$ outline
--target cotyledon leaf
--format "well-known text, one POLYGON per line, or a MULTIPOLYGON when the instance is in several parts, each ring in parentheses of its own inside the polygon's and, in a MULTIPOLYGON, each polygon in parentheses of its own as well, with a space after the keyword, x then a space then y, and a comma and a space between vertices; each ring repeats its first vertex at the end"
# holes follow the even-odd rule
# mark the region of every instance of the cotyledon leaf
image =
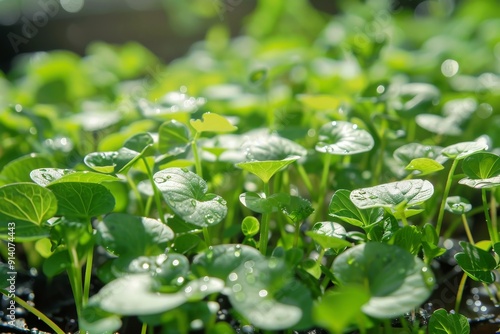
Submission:
POLYGON ((213 113, 207 112, 202 115, 202 120, 190 120, 190 124, 198 133, 205 132, 210 132, 221 133, 232 132, 238 129, 233 125, 224 117, 220 115, 213 113))
POLYGON ((374 145, 374 140, 370 133, 365 130, 361 129, 355 124, 343 121, 333 121, 322 126, 319 131, 319 141, 316 145, 315 149, 320 152, 338 155, 351 155, 368 151, 372 149, 374 145))
POLYGON ((30 174, 31 179, 38 184, 42 186, 46 186, 50 184, 58 183, 63 182, 80 182, 99 183, 109 181, 119 181, 119 179, 113 176, 104 174, 87 171, 75 171, 70 169, 50 168, 40 168, 32 171, 30 174))
POLYGON ((477 152, 487 149, 488 145, 485 143, 480 141, 473 141, 469 142, 462 142, 445 147, 440 153, 444 155, 449 158, 459 160, 464 159, 469 156, 477 152))
POLYGON ((272 176, 287 166, 294 162, 300 158, 299 156, 291 156, 281 160, 254 161, 243 162, 236 164, 236 166, 249 172, 254 174, 260 178, 264 183, 268 183, 272 176))
POLYGON ((207 183, 196 174, 184 168, 169 168, 161 171, 154 174, 154 180, 155 184, 161 192, 165 200, 172 210, 186 222, 202 227, 206 227, 217 224, 226 216, 227 210, 226 201, 218 195, 207 193, 207 183))

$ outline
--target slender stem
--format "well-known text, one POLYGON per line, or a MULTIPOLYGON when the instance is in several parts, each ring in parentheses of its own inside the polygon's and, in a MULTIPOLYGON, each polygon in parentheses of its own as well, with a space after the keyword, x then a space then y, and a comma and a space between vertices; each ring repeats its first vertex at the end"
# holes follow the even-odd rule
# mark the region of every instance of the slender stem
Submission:
POLYGON ((404 207, 400 212, 399 210, 400 217, 401 215, 401 220, 403 224, 403 226, 407 226, 409 225, 405 214, 404 211, 404 207))
POLYGON ((294 238, 293 247, 298 247, 298 243, 300 235, 300 225, 301 225, 299 220, 298 219, 295 223, 295 229, 294 234, 295 232, 294 238))
POLYGON ((500 241, 498 233, 497 214, 497 204, 495 195, 496 189, 497 188, 492 188, 491 191, 490 206, 490 210, 491 214, 490 214, 492 225, 492 230, 497 239, 496 238, 497 242, 500 241))
POLYGON ((211 246, 211 240, 210 235, 208 229, 208 227, 203 227, 203 234, 205 242, 208 247, 211 246))
POLYGON ((203 174, 201 162, 198 151, 197 142, 197 141, 199 137, 199 133, 197 131, 193 138, 192 143, 192 149, 193 155, 195 162, 196 173, 202 178, 203 178, 203 174))
POLYGON ((147 323, 143 323, 142 326, 141 330, 141 334, 146 334, 147 332, 148 327, 147 323))
POLYGON ((436 231, 439 237, 441 229, 444 216, 444 212, 447 198, 451 187, 453 175, 456 168, 459 160, 454 160, 450 169, 447 179, 441 202, 438 218, 436 226, 436 231))
MULTIPOLYGON (((144 207, 141 195, 136 185, 130 175, 127 172, 126 176, 127 182, 129 185, 136 198, 136 202, 141 215, 144 215, 145 213, 144 207)), ((151 186, 154 187, 154 184, 151 186)))
POLYGON ((482 199, 484 214, 486 219, 487 225, 488 230, 492 244, 494 244, 498 242, 498 233, 496 233, 493 227, 489 210, 487 198, 486 190, 484 187, 482 190, 481 188, 482 195, 482 199))
POLYGON ((306 172, 302 164, 297 163, 296 166, 298 173, 302 180, 310 195, 312 196, 313 192, 313 187, 306 172))
POLYGON ((388 334, 392 334, 393 333, 391 324, 391 320, 389 319, 385 319, 383 320, 384 326, 384 333, 388 334))
POLYGON ((322 248, 321 248, 321 250, 317 259, 316 262, 319 265, 321 265, 321 263, 326 252, 326 249, 322 248))
POLYGON ((33 306, 32 306, 22 299, 17 296, 13 296, 3 289, 0 289, 0 292, 8 298, 12 297, 16 303, 20 305, 31 313, 38 317, 38 318, 50 327, 57 334, 65 334, 65 332, 50 319, 44 314, 33 306))
POLYGON ((324 162, 321 180, 319 191, 317 199, 318 203, 317 204, 317 210, 315 216, 315 221, 317 221, 323 217, 324 201, 324 200, 326 196, 326 192, 328 181, 328 179, 330 168, 332 156, 331 154, 326 154, 325 160, 324 162))
MULTIPOLYGON (((268 239, 269 227, 270 213, 263 213, 262 216, 260 235, 259 244, 259 248, 262 254, 266 256, 268 239)), ((269 193, 269 183, 265 181, 264 186, 264 193, 266 198, 268 198, 270 194, 269 193)))
POLYGON ((162 206, 160 195, 156 186, 154 182, 153 174, 151 169, 149 165, 144 157, 142 157, 143 164, 145 165, 150 182, 152 187, 157 208, 159 217, 161 221, 165 224, 166 224, 165 217, 162 206))
POLYGON ((461 216, 465 231, 469 241, 473 246, 475 243, 471 232, 465 214, 462 214, 461 216))
POLYGON ((459 313, 459 310, 463 295, 464 289, 465 289, 465 285, 467 278, 467 274, 465 273, 463 273, 463 275, 458 287, 456 300, 455 303, 455 313, 459 313))
POLYGON ((79 262, 78 255, 76 250, 76 246, 69 246, 68 250, 71 263, 71 266, 67 268, 75 302, 76 309, 77 311, 78 319, 80 319, 82 314, 83 299, 82 296, 83 295, 82 286, 81 267, 79 262))
POLYGON ((89 298, 92 273, 93 257, 93 248, 92 246, 87 255, 87 259, 85 269, 84 286, 83 290, 82 305, 85 306, 88 302, 88 298, 89 298))

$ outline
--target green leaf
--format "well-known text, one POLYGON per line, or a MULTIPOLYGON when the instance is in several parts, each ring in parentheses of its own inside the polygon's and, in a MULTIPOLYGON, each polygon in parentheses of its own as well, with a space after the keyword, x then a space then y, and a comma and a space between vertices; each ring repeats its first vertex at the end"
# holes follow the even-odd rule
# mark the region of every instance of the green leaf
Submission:
POLYGON ((378 207, 385 207, 394 209, 399 206, 410 207, 421 203, 432 197, 434 190, 433 186, 428 180, 415 179, 389 183, 372 187, 353 190, 350 195, 350 199, 357 207, 362 209, 378 207))
POLYGON ((287 215, 294 223, 303 221, 314 212, 314 210, 310 201, 301 197, 292 195, 288 203, 283 203, 280 208, 283 214, 287 215))
POLYGON ((306 286, 293 278, 291 272, 287 270, 285 262, 281 259, 273 258, 257 261, 247 261, 230 273, 226 282, 228 297, 235 310, 248 320, 252 324, 259 328, 266 330, 279 330, 287 328, 306 328, 311 326, 310 320, 312 308, 312 299, 309 291, 306 286))
POLYGON ((136 315, 149 315, 164 312, 175 308, 191 300, 201 300, 206 296, 213 293, 220 292, 224 286, 224 282, 219 279, 211 277, 206 277, 187 283, 179 292, 166 294, 156 292, 156 281, 148 274, 131 274, 115 279, 106 285, 95 295, 90 298, 89 304, 93 304, 105 311, 115 314, 127 316, 136 315))
POLYGON ((483 142, 479 142, 473 141, 475 142, 463 142, 451 145, 444 148, 440 153, 451 159, 458 160, 464 159, 469 156, 478 152, 484 150, 488 148, 487 144, 483 142))
POLYGON ((111 212, 115 205, 115 199, 109 190, 101 184, 77 182, 66 182, 62 183, 57 183, 49 185, 46 189, 50 189, 57 199, 58 206, 56 214, 71 217, 87 218, 111 212))
POLYGON ((343 189, 339 189, 334 194, 329 205, 329 215, 342 220, 352 225, 365 228, 382 220, 384 213, 383 209, 381 208, 360 209, 351 201, 350 197, 351 191, 343 189))
POLYGON ((400 247, 404 249, 413 255, 417 256, 420 251, 422 239, 423 235, 419 228, 415 226, 405 226, 395 232, 393 239, 393 244, 400 247))
POLYGON ((238 245, 227 244, 214 246, 195 256, 192 262, 191 271, 199 277, 208 276, 215 277, 226 280, 230 274, 232 272, 241 265, 249 261, 254 262, 258 262, 264 259, 263 255, 259 251, 252 247, 244 245, 238 245))
POLYGON ((464 315, 451 313, 448 314, 446 310, 442 309, 437 309, 432 315, 429 320, 428 328, 429 334, 470 334, 470 326, 468 320, 464 315))
POLYGON ((120 317, 115 314, 105 311, 101 309, 95 305, 88 304, 83 307, 81 318, 80 317, 79 321, 80 326, 86 330, 89 334, 94 333, 110 334, 114 333, 119 330, 122 325, 120 317))
POLYGON ((322 126, 319 131, 319 142, 316 144, 315 149, 320 152, 338 155, 351 155, 368 151, 372 149, 374 145, 374 140, 370 133, 365 130, 361 129, 355 124, 343 121, 333 121, 322 126))
POLYGON ((334 95, 310 94, 298 94, 297 97, 299 101, 307 107, 312 109, 323 110, 335 110, 344 102, 334 95))
POLYGON ((328 251, 329 249, 337 250, 352 246, 351 243, 345 240, 346 231, 344 227, 338 223, 330 222, 324 221, 326 222, 318 222, 312 227, 312 231, 307 231, 306 234, 317 244, 323 249, 328 251))
POLYGON ((446 210, 454 214, 456 214, 460 215, 464 214, 472 209, 472 206, 468 200, 462 197, 458 196, 451 196, 446 199, 445 210, 446 210))
POLYGON ((95 152, 87 154, 84 158, 84 163, 90 168, 101 173, 105 173, 109 174, 114 172, 116 164, 115 160, 119 153, 115 151, 110 152, 95 152))
POLYGON ((9 240, 10 238, 9 232, 12 232, 12 225, 9 226, 9 224, 14 223, 15 225, 15 242, 26 242, 38 240, 44 238, 50 237, 50 228, 46 226, 39 226, 34 224, 30 222, 19 220, 21 221, 13 222, 0 222, 0 240, 9 240))
POLYGON ((13 219, 26 221, 34 223, 38 225, 55 215, 58 210, 58 203, 53 192, 41 186, 31 183, 14 183, 0 187, 0 201, 2 204, 0 207, 0 213, 4 214, 13 219))
POLYGON ((70 169, 48 168, 34 169, 30 174, 31 179, 36 183, 42 186, 46 186, 50 184, 65 182, 81 182, 98 183, 115 181, 119 181, 119 179, 113 176, 87 171, 82 171, 78 172, 70 169))
POLYGON ((286 204, 290 202, 290 195, 284 193, 280 193, 274 194, 266 198, 264 194, 260 194, 253 192, 247 192, 239 195, 240 202, 246 207, 253 211, 260 213, 268 213, 277 211, 281 206, 286 204))
POLYGON ((256 84, 261 83, 266 80, 268 71, 267 68, 262 68, 255 70, 250 73, 249 79, 251 83, 256 84))
POLYGON ((33 169, 41 168, 45 167, 52 166, 52 162, 45 157, 39 155, 33 154, 29 154, 31 155, 24 156, 11 161, 4 166, 0 174, 0 180, 4 180, 6 184, 7 183, 26 182, 31 182, 30 173, 33 169))
POLYGON ((96 226, 97 233, 96 238, 96 242, 115 255, 129 257, 158 255, 163 253, 169 241, 174 240, 174 234, 172 230, 160 221, 150 218, 133 216, 125 213, 113 213, 106 216, 103 221, 96 226))
POLYGON ((410 164, 412 160, 422 158, 437 159, 442 149, 441 147, 436 146, 424 145, 417 143, 410 143, 400 147, 395 150, 393 154, 394 158, 400 161, 406 165, 410 164))
POLYGON ((275 160, 281 160, 291 156, 296 156, 303 157, 307 155, 307 151, 305 148, 291 140, 281 137, 275 134, 265 134, 259 133, 258 135, 252 136, 242 145, 242 149, 244 149, 248 160, 256 160, 260 161, 275 160))
POLYGON ((489 284, 493 283, 495 280, 495 276, 493 272, 497 265, 496 261, 492 254, 461 240, 460 245, 465 251, 455 254, 456 261, 465 273, 474 280, 489 284))
POLYGON ((180 92, 169 92, 162 97, 157 103, 152 103, 145 99, 139 99, 138 104, 139 108, 145 117, 168 117, 170 118, 174 115, 180 113, 193 113, 201 106, 205 104, 206 100, 203 98, 196 98, 180 92))
POLYGON ((363 319, 362 306, 368 302, 370 298, 370 293, 361 285, 348 285, 339 287, 339 285, 333 289, 327 290, 320 300, 315 306, 313 310, 313 318, 318 325, 328 330, 332 333, 341 334, 352 324, 356 324, 360 325, 360 320, 363 319))
POLYGON ((461 179, 458 183, 464 185, 471 187, 471 188, 482 189, 484 188, 487 189, 496 187, 500 185, 500 175, 498 176, 497 176, 485 179, 475 179, 465 178, 461 179))
POLYGON ((492 153, 484 152, 479 152, 475 154, 467 157, 462 163, 462 170, 469 178, 474 179, 486 179, 494 177, 499 176, 500 172, 500 157, 492 153))
POLYGON ((253 174, 259 177, 264 183, 268 183, 271 177, 279 171, 283 169, 294 162, 300 158, 299 156, 293 156, 277 161, 273 160, 269 161, 254 161, 244 162, 236 164, 236 166, 253 174))
POLYGON ((426 158, 416 158, 411 161, 405 168, 406 170, 411 171, 415 171, 415 170, 420 172, 419 175, 420 176, 431 174, 443 169, 445 167, 438 162, 432 159, 426 158))
POLYGON ((333 261, 332 270, 340 286, 358 284, 369 288, 370 300, 362 308, 363 312, 371 317, 384 319, 397 317, 421 305, 430 295, 433 289, 434 278, 428 267, 418 258, 400 247, 374 242, 354 246, 341 254, 333 261))
POLYGON ((226 216, 227 210, 226 202, 222 197, 210 193, 206 193, 208 188, 206 182, 196 174, 183 168, 168 168, 154 174, 154 182, 163 195, 165 200, 172 210, 186 222, 202 227, 212 226, 219 223, 226 216))
POLYGON ((224 117, 214 113, 207 112, 202 115, 202 120, 190 120, 190 124, 198 133, 207 132, 223 133, 236 131, 238 128, 234 126, 224 117))
POLYGON ((258 219, 252 216, 248 216, 243 219, 241 228, 242 232, 245 237, 252 237, 256 235, 259 232, 260 226, 258 219))
POLYGON ((158 133, 159 137, 158 148, 162 154, 175 155, 179 154, 184 153, 190 144, 189 134, 189 130, 187 126, 175 120, 171 120, 162 124, 159 129, 158 133))
POLYGON ((48 258, 43 262, 43 273, 48 277, 54 277, 62 272, 68 268, 71 267, 72 263, 70 259, 69 254, 67 250, 59 250, 54 253, 48 258))
POLYGON ((429 114, 420 114, 415 116, 415 121, 419 126, 428 131, 439 135, 460 136, 463 132, 456 120, 453 118, 447 117, 443 117, 439 115, 429 114))

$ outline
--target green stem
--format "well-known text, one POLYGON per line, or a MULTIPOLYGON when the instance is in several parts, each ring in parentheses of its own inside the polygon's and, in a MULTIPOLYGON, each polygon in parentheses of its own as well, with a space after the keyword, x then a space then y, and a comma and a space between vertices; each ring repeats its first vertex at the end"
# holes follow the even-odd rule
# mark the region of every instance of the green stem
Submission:
POLYGON ((146 334, 147 332, 148 326, 145 322, 144 324, 143 322, 141 330, 141 334, 146 334))
POLYGON ((463 273, 463 275, 458 287, 456 300, 455 303, 455 313, 459 314, 459 310, 463 295, 464 289, 465 289, 465 285, 467 278, 467 274, 465 273, 463 273))
POLYGON ((302 164, 297 163, 296 166, 298 172, 305 186, 308 191, 310 196, 314 193, 313 188, 313 187, 306 172, 302 164))
MULTIPOLYGON (((259 244, 259 248, 262 254, 266 255, 267 251, 268 235, 269 231, 269 227, 270 213, 263 213, 262 216, 260 235, 259 244)), ((265 181, 264 186, 264 193, 266 198, 268 198, 270 194, 269 193, 269 183, 265 181)))
MULTIPOLYGON (((145 211, 141 195, 136 185, 128 173, 126 175, 127 182, 129 185, 133 193, 134 193, 140 214, 143 215, 145 214, 145 211)), ((154 184, 152 184, 152 187, 154 187, 154 184)))
POLYGON ((85 306, 88 302, 88 300, 90 292, 91 279, 92 275, 93 255, 93 248, 92 246, 88 253, 87 258, 85 270, 84 285, 82 301, 82 305, 85 306))
POLYGON ((497 214, 497 204, 495 194, 496 189, 492 187, 491 191, 490 206, 492 229, 493 234, 496 236, 496 242, 500 241, 500 238, 498 233, 497 214))
POLYGON ((498 234, 495 230, 492 223, 488 205, 486 190, 484 187, 482 190, 481 188, 482 195, 482 199, 484 214, 486 219, 487 225, 488 230, 492 244, 494 244, 498 242, 498 234))
POLYGON ((160 194, 154 182, 153 174, 151 169, 149 165, 144 157, 142 157, 143 164, 145 165, 150 182, 153 190, 155 202, 157 207, 159 217, 161 221, 165 224, 166 224, 165 216, 163 211, 162 204, 160 196, 160 194))
POLYGON ((78 319, 81 319, 83 302, 82 282, 81 271, 81 267, 79 261, 77 252, 76 247, 72 246, 73 247, 68 248, 69 255, 71 263, 71 266, 67 269, 73 293, 78 319))
POLYGON ((465 214, 462 214, 461 216, 465 231, 469 241, 473 246, 475 243, 473 237, 468 224, 465 214))
POLYGON ((203 234, 205 242, 207 246, 207 247, 211 246, 211 242, 210 235, 208 229, 208 227, 203 227, 203 234))
POLYGON ((459 160, 454 160, 450 169, 447 179, 440 206, 437 223, 436 226, 436 231, 439 237, 441 229, 444 216, 445 207, 447 198, 451 187, 453 175, 456 168, 459 160))
POLYGON ((315 221, 318 221, 323 218, 324 202, 326 196, 326 192, 328 181, 328 179, 330 168, 332 156, 331 154, 327 154, 324 162, 321 180, 319 191, 317 199, 318 203, 317 204, 318 206, 317 211, 315 215, 315 221))
POLYGON ((197 132, 194 136, 192 142, 192 149, 193 155, 195 162, 196 173, 202 178, 203 178, 203 174, 201 162, 198 151, 197 142, 198 137, 199 139, 199 133, 197 132))
POLYGON ((15 296, 13 296, 3 289, 0 289, 0 292, 8 298, 12 296, 14 298, 12 298, 16 303, 20 305, 28 311, 36 316, 42 321, 46 324, 57 334, 65 334, 65 332, 59 327, 50 319, 44 314, 33 306, 32 306, 22 299, 14 295, 15 296))

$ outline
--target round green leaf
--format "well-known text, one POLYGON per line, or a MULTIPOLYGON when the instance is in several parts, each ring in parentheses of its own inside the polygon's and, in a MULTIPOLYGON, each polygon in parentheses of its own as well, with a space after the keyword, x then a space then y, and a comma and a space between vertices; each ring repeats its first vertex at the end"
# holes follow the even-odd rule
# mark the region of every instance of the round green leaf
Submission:
POLYGON ((0 213, 4 214, 11 218, 31 222, 38 225, 55 215, 58 210, 58 202, 53 192, 39 185, 31 183, 14 183, 0 187, 0 213))
POLYGON ((42 168, 33 170, 30 174, 31 179, 38 184, 44 186, 51 184, 65 182, 80 182, 99 183, 113 181, 119 181, 119 179, 113 176, 104 174, 87 171, 76 171, 68 169, 50 168, 42 168))
POLYGON ((319 131, 319 141, 316 145, 315 149, 320 152, 338 155, 351 155, 368 151, 372 149, 374 145, 374 140, 370 133, 365 130, 361 129, 355 124, 343 121, 333 121, 322 126, 319 131))
POLYGON ((476 179, 464 178, 462 179, 457 183, 462 184, 468 186, 472 188, 480 189, 485 188, 485 189, 492 188, 496 187, 500 185, 500 175, 494 177, 483 179, 476 179))
POLYGON ((243 145, 242 147, 246 152, 248 160, 256 160, 260 161, 273 160, 281 160, 291 156, 296 156, 303 157, 307 155, 307 150, 300 145, 288 139, 279 136, 275 134, 260 134, 255 136, 251 136, 243 145))
POLYGON ((317 222, 312 228, 312 230, 305 233, 319 246, 327 251, 332 249, 337 250, 342 249, 346 247, 350 247, 351 243, 345 240, 346 230, 343 226, 337 223, 324 221, 326 222, 317 222))
POLYGON ((117 255, 129 257, 158 255, 163 253, 169 241, 174 240, 174 233, 168 226, 157 220, 150 218, 133 216, 125 213, 113 213, 106 216, 103 221, 98 224, 96 228, 97 229, 96 242, 112 253, 117 255))
POLYGON ((87 154, 84 158, 84 163, 90 168, 96 171, 103 173, 113 173, 115 169, 116 164, 115 159, 118 155, 118 152, 114 151, 109 152, 95 152, 87 154))
POLYGON ((52 162, 45 157, 38 155, 34 154, 30 154, 16 159, 11 161, 4 166, 0 174, 0 179, 3 179, 6 183, 25 182, 31 182, 30 173, 33 169, 41 168, 51 166, 52 162))
POLYGON ((226 281, 227 293, 230 301, 235 310, 257 327, 267 330, 277 330, 312 325, 308 321, 311 316, 312 306, 312 299, 309 291, 305 285, 294 279, 290 272, 286 268, 285 262, 276 258, 257 261, 247 261, 230 273, 226 281))
POLYGON ((301 197, 297 196, 291 195, 288 202, 283 203, 280 208, 283 214, 287 215, 294 223, 303 221, 314 212, 314 210, 310 201, 301 197))
POLYGON ((463 131, 455 119, 448 117, 443 117, 439 115, 429 114, 420 114, 415 117, 415 122, 421 127, 425 129, 430 132, 441 135, 456 136, 462 135, 463 131))
POLYGON ((184 168, 168 168, 154 174, 154 180, 155 184, 162 193, 165 200, 172 210, 186 222, 202 227, 212 226, 219 223, 226 216, 227 210, 226 201, 221 197, 214 194, 206 193, 208 188, 206 182, 196 174, 184 168))
POLYGON ((470 334, 470 327, 468 319, 463 315, 459 314, 449 313, 444 309, 437 309, 432 315, 429 320, 428 329, 429 334, 470 334))
POLYGON ((357 284, 368 287, 370 294, 370 299, 362 308, 363 312, 374 318, 395 318, 421 305, 430 295, 433 289, 434 278, 428 267, 418 258, 396 246, 373 242, 365 244, 358 245, 345 251, 336 258, 332 266, 333 273, 340 285, 346 285, 357 284))
POLYGON ((500 157, 495 154, 486 152, 479 152, 464 159, 462 163, 462 169, 466 176, 472 179, 487 179, 500 175, 500 157))
POLYGON ((163 294, 156 291, 157 285, 156 281, 148 274, 131 274, 115 279, 106 285, 95 295, 90 298, 89 304, 94 304, 106 311, 114 314, 123 315, 148 315, 167 311, 175 308, 194 298, 199 300, 212 293, 220 292, 224 286, 223 281, 219 279, 206 277, 187 283, 179 292, 167 294, 163 294))
POLYGON ((456 160, 460 160, 480 151, 484 150, 488 148, 487 144, 483 142, 473 141, 475 142, 463 142, 451 145, 444 148, 440 153, 447 157, 456 160))
POLYGON ((245 237, 252 237, 256 235, 259 232, 260 226, 258 219, 252 216, 248 216, 243 219, 241 228, 242 232, 245 237))
POLYGON ((450 212, 456 214, 460 215, 464 214, 472 209, 472 206, 468 200, 462 197, 458 196, 451 196, 446 199, 445 209, 450 212))
POLYGON ((284 159, 276 161, 277 160, 263 161, 254 161, 244 162, 236 164, 236 166, 253 174, 259 177, 264 183, 268 183, 271 177, 279 171, 283 169, 294 162, 300 158, 299 156, 291 156, 284 159))
POLYGON ((410 143, 405 145, 401 146, 395 150, 393 154, 394 158, 400 161, 406 165, 410 164, 412 160, 419 158, 425 158, 434 159, 440 162, 445 162, 443 161, 437 160, 442 149, 441 147, 435 146, 424 145, 417 143, 410 143))
POLYGON ((389 183, 367 188, 353 190, 350 195, 351 201, 359 208, 363 209, 367 208, 382 207, 394 208, 402 204, 408 207, 424 202, 432 196, 434 189, 432 184, 428 180, 414 179, 389 183))
POLYGON ((222 245, 213 246, 194 257, 191 268, 193 273, 199 277, 207 275, 213 277, 217 277, 224 280, 228 277, 231 272, 241 265, 248 261, 253 261, 258 262, 265 259, 259 251, 252 247, 244 245, 238 245, 226 244, 222 245))
MULTIPOLYGON (((46 226, 42 226, 36 225, 30 222, 22 220, 15 222, 15 242, 25 242, 38 240, 44 238, 50 237, 50 228, 46 226)), ((12 228, 9 228, 9 222, 0 222, 0 240, 9 240, 10 238, 9 232, 12 232, 12 228)))
POLYGON ((221 133, 232 132, 238 129, 233 125, 224 117, 214 113, 207 112, 202 115, 202 120, 190 120, 190 124, 198 133, 205 132, 210 132, 221 133))
POLYGON ((51 184, 46 188, 51 190, 57 199, 58 206, 56 214, 71 217, 76 217, 87 218, 111 212, 114 208, 115 204, 115 199, 109 190, 103 185, 94 183, 72 182, 66 182, 60 183, 51 184))

